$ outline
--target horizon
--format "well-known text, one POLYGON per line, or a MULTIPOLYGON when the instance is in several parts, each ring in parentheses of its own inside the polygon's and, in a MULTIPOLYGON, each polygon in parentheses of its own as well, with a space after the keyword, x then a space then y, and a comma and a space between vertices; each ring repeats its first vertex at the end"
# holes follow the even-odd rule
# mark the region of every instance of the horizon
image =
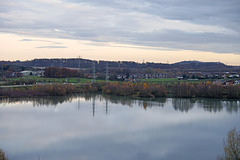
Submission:
MULTIPOLYGON (((172 63, 165 63, 157 62, 145 61, 141 62, 133 61, 122 60, 124 61, 110 60, 104 60, 98 59, 100 60, 90 59, 80 57, 80 59, 85 60, 95 61, 98 62, 102 61, 109 62, 132 62, 140 64, 149 63, 164 64, 168 64, 170 65, 178 63, 187 62, 205 63, 219 63, 223 64, 227 66, 233 66, 240 67, 240 65, 229 65, 221 62, 217 62, 211 61, 207 62, 195 60, 185 60, 172 63)), ((52 57, 54 58, 37 58, 22 60, 0 60, 1 61, 12 62, 16 62, 18 61, 23 62, 37 60, 47 59, 48 60, 55 59, 59 60, 64 59, 79 59, 79 57, 75 57, 63 58, 56 58, 52 57)))
POLYGON ((140 0, 129 1, 89 0, 91 1, 59 0, 48 1, 44 0, 30 0, 26 1, 10 0, 5 2, 0 2, 0 60, 27 60, 37 58, 63 58, 82 57, 88 59, 115 61, 132 61, 140 63, 144 61, 156 63, 175 63, 183 61, 220 62, 227 65, 240 66, 240 23, 237 21, 240 17, 239 10, 240 2, 234 1, 215 0, 202 2, 189 0, 181 2, 175 0, 171 1, 155 0, 144 1, 140 0))

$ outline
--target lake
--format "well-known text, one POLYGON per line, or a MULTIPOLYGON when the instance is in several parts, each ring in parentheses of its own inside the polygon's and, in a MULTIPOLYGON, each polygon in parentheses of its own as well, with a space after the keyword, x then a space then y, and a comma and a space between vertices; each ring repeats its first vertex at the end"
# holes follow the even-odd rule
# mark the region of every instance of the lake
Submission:
POLYGON ((9 160, 194 160, 209 160, 216 159, 216 156, 223 153, 223 141, 227 136, 228 131, 235 127, 239 132, 240 126, 240 101, 234 100, 204 99, 185 99, 169 98, 147 99, 133 99, 125 97, 110 96, 93 94, 86 94, 61 97, 30 99, 6 99, 0 100, 0 146, 5 152, 9 160))

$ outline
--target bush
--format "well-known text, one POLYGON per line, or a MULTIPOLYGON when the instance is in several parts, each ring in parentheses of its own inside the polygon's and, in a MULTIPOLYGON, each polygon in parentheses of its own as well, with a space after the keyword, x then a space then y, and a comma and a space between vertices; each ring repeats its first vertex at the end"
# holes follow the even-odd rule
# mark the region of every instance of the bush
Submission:
POLYGON ((0 96, 5 97, 31 97, 50 96, 62 96, 67 94, 74 93, 76 90, 75 86, 71 84, 49 84, 45 85, 35 85, 32 87, 13 88, 4 89, 0 89, 0 96))
POLYGON ((194 97, 213 98, 220 98, 239 99, 240 97, 240 85, 232 85, 224 86, 220 84, 214 84, 207 82, 206 83, 192 84, 185 82, 183 83, 181 83, 173 85, 171 88, 175 97, 191 98, 194 97))
POLYGON ((218 160, 240 160, 240 133, 237 132, 235 127, 234 129, 230 130, 228 134, 227 140, 225 141, 224 142, 224 155, 218 157, 218 160))
POLYGON ((149 84, 145 83, 141 84, 140 83, 136 84, 128 82, 120 83, 117 82, 113 83, 108 83, 102 88, 102 92, 108 94, 124 96, 128 96, 147 97, 166 97, 167 95, 166 89, 165 86, 161 85, 149 84))
POLYGON ((0 160, 8 160, 6 156, 5 155, 5 154, 1 148, 0 151, 0 160))

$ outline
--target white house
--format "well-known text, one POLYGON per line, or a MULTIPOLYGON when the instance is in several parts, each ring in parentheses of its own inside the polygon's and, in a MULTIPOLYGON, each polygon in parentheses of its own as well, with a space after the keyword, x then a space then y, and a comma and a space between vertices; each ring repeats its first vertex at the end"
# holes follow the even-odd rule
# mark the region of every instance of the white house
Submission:
POLYGON ((31 71, 21 71, 20 73, 24 76, 28 76, 33 74, 35 72, 31 71))

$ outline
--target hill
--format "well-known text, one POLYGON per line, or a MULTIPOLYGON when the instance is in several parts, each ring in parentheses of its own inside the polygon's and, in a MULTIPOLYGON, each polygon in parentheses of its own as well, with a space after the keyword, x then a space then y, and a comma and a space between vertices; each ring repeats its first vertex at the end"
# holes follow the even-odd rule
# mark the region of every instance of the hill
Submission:
POLYGON ((222 63, 218 62, 211 62, 189 61, 184 61, 172 64, 156 63, 147 62, 145 63, 139 63, 131 61, 97 61, 86 59, 71 58, 67 59, 38 59, 23 61, 0 61, 0 65, 14 65, 28 67, 52 67, 50 66, 58 67, 79 68, 79 66, 83 69, 91 69, 94 62, 97 69, 98 68, 105 68, 107 63, 109 68, 134 69, 143 69, 150 68, 155 69, 172 70, 176 70, 174 69, 181 70, 199 70, 210 71, 214 70, 215 71, 219 71, 240 70, 240 66, 228 66, 222 63))

